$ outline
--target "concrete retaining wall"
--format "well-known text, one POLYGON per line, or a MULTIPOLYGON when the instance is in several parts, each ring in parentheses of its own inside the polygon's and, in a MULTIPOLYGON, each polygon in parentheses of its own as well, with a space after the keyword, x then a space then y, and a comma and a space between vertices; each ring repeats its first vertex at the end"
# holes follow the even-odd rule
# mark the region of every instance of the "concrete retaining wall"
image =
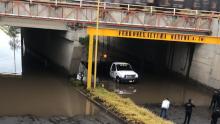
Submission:
POLYGON ((168 68, 173 71, 181 74, 185 76, 186 76, 187 72, 187 68, 189 64, 189 44, 185 43, 173 43, 169 44, 167 52, 167 68, 168 68), (172 50, 173 48, 173 52, 172 50))
POLYGON ((191 78, 200 82, 202 82, 201 83, 214 88, 220 88, 220 50, 220 46, 216 45, 207 45, 199 44, 201 45, 197 45, 195 51, 192 63, 191 71, 190 72, 190 76, 191 78))
MULTIPOLYGON (((220 46, 218 45, 197 44, 196 44, 195 46, 195 50, 193 55, 192 64, 190 69, 189 78, 190 78, 199 82, 207 86, 214 88, 220 88, 220 46)), ((179 73, 185 76, 186 76, 187 72, 187 69, 189 65, 189 44, 181 43, 175 43, 174 48, 175 50, 173 60, 172 71, 179 73)), ((170 55, 169 50, 167 55, 170 55)), ((167 66, 169 67, 169 63, 167 66)))
POLYGON ((68 73, 72 75, 78 73, 78 69, 81 58, 81 54, 82 48, 79 42, 76 40, 77 38, 73 36, 78 36, 75 31, 71 31, 67 32, 63 31, 45 30, 39 29, 29 29, 25 28, 23 30, 26 48, 38 54, 39 54, 62 68, 68 73))

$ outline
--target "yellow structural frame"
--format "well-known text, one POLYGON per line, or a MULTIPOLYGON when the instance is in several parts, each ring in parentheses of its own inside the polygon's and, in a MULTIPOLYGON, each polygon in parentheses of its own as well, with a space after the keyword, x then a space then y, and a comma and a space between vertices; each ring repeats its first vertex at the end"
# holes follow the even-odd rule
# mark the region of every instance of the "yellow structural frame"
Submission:
MULTIPOLYGON (((165 41, 184 42, 194 43, 211 44, 220 44, 220 37, 216 37, 203 35, 187 34, 176 33, 160 32, 152 32, 136 30, 115 29, 102 28, 99 28, 98 31, 98 36, 106 36, 113 37, 128 38, 141 39, 158 40, 165 41)), ((91 89, 92 77, 92 72, 93 54, 93 39, 97 34, 97 29, 93 27, 88 27, 87 30, 88 36, 89 34, 89 47, 88 64, 87 85, 87 89, 91 89)), ((96 84, 96 82, 93 83, 96 84)))

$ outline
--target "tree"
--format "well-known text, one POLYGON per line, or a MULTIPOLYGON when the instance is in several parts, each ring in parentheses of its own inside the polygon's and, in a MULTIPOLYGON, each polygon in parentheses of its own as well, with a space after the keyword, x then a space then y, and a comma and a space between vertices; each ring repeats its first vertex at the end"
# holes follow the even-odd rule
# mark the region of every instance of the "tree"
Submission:
POLYGON ((16 59, 15 51, 22 46, 21 45, 21 44, 19 39, 16 39, 18 34, 20 33, 19 29, 17 27, 9 26, 5 27, 7 26, 3 27, 1 27, 2 31, 4 31, 9 37, 10 35, 11 41, 10 39, 9 44, 14 53, 14 68, 15 70, 14 70, 16 74, 16 59))

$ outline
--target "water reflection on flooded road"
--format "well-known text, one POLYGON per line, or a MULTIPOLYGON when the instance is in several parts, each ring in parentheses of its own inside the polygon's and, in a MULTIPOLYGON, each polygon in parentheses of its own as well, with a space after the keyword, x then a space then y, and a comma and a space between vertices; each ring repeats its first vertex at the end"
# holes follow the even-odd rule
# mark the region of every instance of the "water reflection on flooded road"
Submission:
POLYGON ((62 74, 58 74, 52 73, 47 70, 39 70, 40 65, 35 60, 31 61, 28 60, 29 56, 25 58, 29 61, 24 64, 26 69, 26 74, 21 77, 6 77, 2 75, 16 74, 20 75, 22 73, 21 54, 21 46, 19 28, 15 38, 9 37, 9 27, 1 27, 0 30, 0 74, 3 76, 0 76, 0 115, 23 115, 28 114, 42 116, 49 116, 53 115, 70 116, 79 115, 92 114, 99 110, 93 105, 85 98, 77 92, 72 89, 67 83, 67 78, 62 74), (28 65, 35 65, 33 64, 39 65, 36 69, 28 65))
POLYGON ((110 90, 117 92, 119 94, 124 94, 123 96, 131 98, 134 102, 140 105, 149 104, 160 104, 161 102, 164 98, 168 98, 170 99, 172 104, 177 105, 181 105, 185 102, 190 98, 193 100, 194 104, 198 105, 199 106, 208 106, 210 103, 211 96, 212 94, 206 88, 196 85, 195 85, 191 82, 184 80, 186 79, 182 79, 171 77, 165 77, 150 75, 149 75, 142 79, 137 83, 135 84, 124 84, 122 83, 118 84, 111 80, 104 81, 105 87, 106 87, 110 90))
POLYGON ((30 114, 42 116, 49 116, 53 115, 68 116, 80 115, 91 114, 95 113, 99 109, 93 105, 85 98, 80 94, 74 90, 67 84, 67 80, 63 77, 58 75, 51 75, 42 72, 36 75, 26 75, 21 78, 12 78, 0 77, 0 100, 1 98, 0 107, 0 115, 19 115, 30 114))
MULTIPOLYGON (((60 72, 57 66, 48 62, 46 65, 44 62, 47 59, 31 51, 26 50, 24 55, 22 58, 23 62, 22 64, 21 57, 21 48, 17 48, 14 53, 14 51, 11 47, 11 38, 4 32, 0 29, 0 123, 9 124, 21 124, 40 123, 44 124, 55 123, 75 123, 92 124, 96 124, 111 123, 118 124, 119 122, 95 105, 77 91, 73 89, 69 83, 67 75, 63 72, 60 72), (22 74, 23 71, 23 76, 15 76, 14 74, 18 75, 22 74), (21 66, 23 63, 23 67, 21 66)), ((20 39, 20 36, 17 38, 20 39)))
POLYGON ((48 124, 52 120, 57 121, 57 123, 65 122, 69 124, 70 123, 96 124, 110 123, 119 124, 118 121, 107 114, 91 102, 77 91, 72 88, 68 82, 66 75, 56 73, 52 73, 44 71, 39 71, 37 72, 30 72, 19 78, 15 77, 0 77, 0 113, 0 123, 9 124, 14 123, 21 124, 37 123, 48 124), (30 121, 29 117, 35 119, 30 121), (46 120, 42 121, 43 118, 47 118, 46 120), (23 115, 29 115, 27 116, 21 116, 23 115), (12 118, 6 116, 12 116, 12 118), (52 117, 57 116, 54 118, 52 117))

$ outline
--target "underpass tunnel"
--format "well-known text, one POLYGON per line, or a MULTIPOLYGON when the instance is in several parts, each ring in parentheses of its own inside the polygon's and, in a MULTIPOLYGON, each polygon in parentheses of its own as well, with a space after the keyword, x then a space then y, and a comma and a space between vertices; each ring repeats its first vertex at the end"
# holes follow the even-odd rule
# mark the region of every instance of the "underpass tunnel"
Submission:
MULTIPOLYGON (((192 43, 183 43, 163 41, 149 40, 134 39, 122 38, 111 38, 108 37, 104 38, 100 38, 99 51, 100 58, 99 62, 102 63, 108 63, 109 66, 112 62, 127 62, 131 64, 135 71, 136 70, 143 77, 148 74, 166 75, 168 72, 173 73, 171 72, 176 72, 181 74, 186 77, 189 72, 190 68, 191 67, 189 67, 192 60, 193 54, 193 47, 196 45, 192 43), (108 57, 105 59, 103 58, 103 54, 107 54, 108 57)), ((101 69, 99 70, 102 72, 105 70, 104 72, 108 72, 109 71, 108 67, 107 69, 101 69)))
POLYGON ((196 61, 198 48, 202 47, 200 44, 179 42, 160 41, 154 40, 131 39, 125 38, 120 38, 100 37, 99 49, 98 70, 98 76, 102 79, 104 83, 107 88, 116 92, 120 91, 124 93, 136 103, 141 105, 156 104, 160 104, 163 99, 168 98, 170 99, 173 105, 181 105, 186 102, 191 98, 196 105, 201 106, 208 106, 210 102, 211 97, 211 93, 209 89, 200 82, 197 82, 191 79, 193 74, 198 72, 194 70, 196 61), (117 84, 114 80, 109 78, 110 64, 111 66, 112 62, 127 62, 131 64, 135 72, 137 72, 139 76, 139 80, 135 84, 129 83, 123 83, 117 84), (103 54, 107 54, 107 58, 103 58, 103 54))
MULTIPOLYGON (((30 28, 21 28, 21 33, 18 27, 18 45, 18 50, 11 49, 16 45, 17 41, 11 42, 11 38, 7 30, 3 31, 0 28, 0 34, 1 38, 0 43, 0 71, 5 68, 11 68, 15 62, 16 67, 20 66, 22 60, 23 75, 5 75, 0 72, 0 97, 2 101, 0 104, 0 110, 1 108, 0 116, 20 116, 27 115, 31 117, 63 117, 88 116, 93 115, 100 116, 96 114, 102 111, 99 108, 93 104, 77 91, 73 89, 71 85, 69 85, 69 77, 66 76, 74 73, 75 69, 77 70, 81 55, 81 46, 77 39, 75 31, 66 31, 50 30, 30 28), (21 52, 22 54, 22 59, 21 58, 21 52)), ((17 72, 19 71, 17 67, 17 72)))
POLYGON ((22 40, 24 48, 23 53, 23 70, 24 74, 29 71, 27 70, 30 69, 34 69, 32 68, 38 69, 42 71, 44 71, 48 69, 54 69, 54 70, 63 72, 67 75, 72 75, 77 74, 81 58, 82 49, 81 45, 77 39, 78 33, 69 31, 49 30, 46 29, 22 28, 21 31, 22 40))
MULTIPOLYGON (((196 99, 199 95, 199 100, 195 102, 198 105, 208 105, 210 97, 209 98, 210 93, 202 88, 192 85, 186 80, 186 77, 193 78, 204 77, 206 76, 200 76, 200 69, 198 65, 202 65, 197 60, 201 55, 199 53, 204 53, 205 49, 209 49, 210 45, 205 47, 203 45, 191 43, 171 42, 165 41, 147 40, 122 38, 104 37, 99 37, 98 66, 98 77, 103 81, 107 80, 114 85, 116 84, 109 78, 109 72, 112 62, 127 62, 131 64, 133 68, 138 74, 140 80, 135 84, 128 85, 120 84, 121 89, 133 87, 137 92, 130 96, 137 104, 156 103, 160 103, 162 99, 169 97, 172 101, 178 105, 184 103, 189 98, 196 99), (150 91, 146 95, 146 90, 150 91), (175 75, 181 75, 181 78, 175 75)), ((68 74, 77 74, 79 70, 80 61, 85 62, 85 68, 87 65, 87 58, 88 38, 86 38, 84 44, 66 36, 66 32, 62 31, 23 28, 22 32, 24 41, 25 50, 24 54, 32 54, 34 62, 28 62, 33 66, 35 62, 39 61, 41 67, 35 67, 44 71, 48 69, 48 68, 64 70, 68 74)), ((87 36, 83 33, 77 36, 87 36)), ((71 32, 71 36, 74 36, 75 32, 71 32)), ((201 70, 205 72, 208 70, 201 70)), ((79 37, 75 39, 79 39, 79 37)))

